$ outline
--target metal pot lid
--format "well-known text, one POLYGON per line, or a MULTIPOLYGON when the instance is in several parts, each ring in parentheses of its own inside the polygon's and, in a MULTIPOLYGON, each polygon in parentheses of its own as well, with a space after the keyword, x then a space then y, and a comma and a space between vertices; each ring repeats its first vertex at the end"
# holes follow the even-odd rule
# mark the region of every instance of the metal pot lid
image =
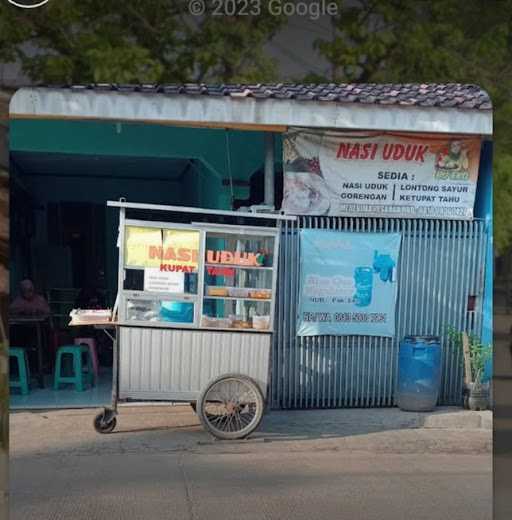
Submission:
POLYGON ((420 335, 414 336, 416 335, 408 335, 410 336, 405 336, 404 340, 407 341, 417 342, 428 343, 439 343, 441 339, 437 336, 427 335, 422 336, 420 335))

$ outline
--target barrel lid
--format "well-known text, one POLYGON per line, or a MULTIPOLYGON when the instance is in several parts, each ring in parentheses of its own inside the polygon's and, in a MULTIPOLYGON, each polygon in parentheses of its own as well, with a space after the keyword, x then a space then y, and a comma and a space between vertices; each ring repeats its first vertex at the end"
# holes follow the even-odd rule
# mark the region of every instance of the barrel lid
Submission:
POLYGON ((437 336, 427 335, 422 336, 420 335, 415 336, 413 335, 408 335, 410 336, 405 336, 404 340, 407 341, 415 342, 432 343, 439 343, 441 339, 437 336))

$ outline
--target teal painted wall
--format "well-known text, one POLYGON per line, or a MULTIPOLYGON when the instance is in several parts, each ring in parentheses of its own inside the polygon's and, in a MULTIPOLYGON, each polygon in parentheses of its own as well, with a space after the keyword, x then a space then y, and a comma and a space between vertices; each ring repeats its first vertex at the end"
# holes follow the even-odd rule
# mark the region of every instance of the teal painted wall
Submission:
POLYGON ((253 172, 262 167, 264 159, 263 133, 259 132, 216 129, 201 129, 158 125, 80 121, 14 120, 10 122, 10 151, 69 153, 89 155, 112 155, 169 158, 187 158, 201 160, 211 172, 221 178, 229 179, 227 155, 228 146, 230 151, 232 175, 234 179, 248 179, 253 172))

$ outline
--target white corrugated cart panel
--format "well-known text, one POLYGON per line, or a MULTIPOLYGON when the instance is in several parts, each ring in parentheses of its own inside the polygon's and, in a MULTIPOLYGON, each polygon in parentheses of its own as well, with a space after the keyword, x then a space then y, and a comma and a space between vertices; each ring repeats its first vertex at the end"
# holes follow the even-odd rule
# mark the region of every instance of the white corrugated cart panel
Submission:
POLYGON ((254 333, 167 329, 135 327, 121 327, 119 349, 119 394, 121 399, 194 400, 211 380, 224 374, 233 373, 247 375, 256 381, 265 396, 267 390, 271 335, 264 333, 254 333))

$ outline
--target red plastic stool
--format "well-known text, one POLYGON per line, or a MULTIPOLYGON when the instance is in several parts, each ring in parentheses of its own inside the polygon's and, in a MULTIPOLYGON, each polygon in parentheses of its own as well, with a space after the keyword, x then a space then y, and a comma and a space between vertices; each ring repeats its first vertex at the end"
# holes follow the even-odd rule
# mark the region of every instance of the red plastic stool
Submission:
POLYGON ((96 385, 98 381, 99 371, 99 364, 96 346, 96 340, 93 338, 77 338, 74 340, 74 344, 79 345, 86 345, 89 349, 92 361, 93 369, 95 380, 96 385))

